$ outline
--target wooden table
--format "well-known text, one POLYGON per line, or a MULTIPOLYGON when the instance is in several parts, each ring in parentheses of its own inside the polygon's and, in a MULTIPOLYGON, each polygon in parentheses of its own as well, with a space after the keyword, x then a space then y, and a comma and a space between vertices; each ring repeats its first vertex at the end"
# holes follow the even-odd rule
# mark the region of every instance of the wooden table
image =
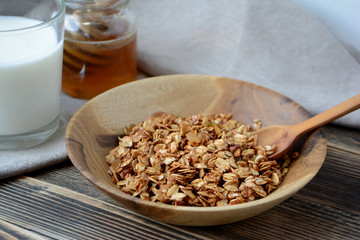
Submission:
POLYGON ((127 210, 118 205, 88 182, 69 161, 53 167, 19 177, 2 180, 0 186, 0 239, 11 239, 15 238, 26 239, 360 239, 360 131, 358 130, 329 125, 324 128, 328 142, 328 151, 324 165, 316 177, 304 188, 288 200, 264 213, 253 218, 227 225, 208 227, 189 227, 173 226, 161 223, 142 217, 127 210))

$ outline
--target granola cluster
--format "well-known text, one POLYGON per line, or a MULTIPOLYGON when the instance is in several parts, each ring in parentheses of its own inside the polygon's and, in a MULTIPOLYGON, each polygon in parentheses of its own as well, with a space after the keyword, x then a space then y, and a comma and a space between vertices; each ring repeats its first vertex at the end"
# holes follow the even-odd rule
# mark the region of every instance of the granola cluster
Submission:
POLYGON ((253 126, 244 125, 232 118, 232 114, 214 114, 207 116, 195 115, 187 118, 161 113, 157 113, 138 125, 132 125, 125 128, 125 136, 119 138, 119 144, 106 158, 106 162, 110 165, 109 172, 117 186, 124 192, 149 201, 185 206, 222 206, 242 203, 265 197, 272 191, 278 187, 288 170, 288 165, 296 155, 279 160, 269 160, 268 156, 275 152, 275 146, 257 146, 257 136, 252 136, 251 132, 260 128, 262 122, 255 120, 253 126))

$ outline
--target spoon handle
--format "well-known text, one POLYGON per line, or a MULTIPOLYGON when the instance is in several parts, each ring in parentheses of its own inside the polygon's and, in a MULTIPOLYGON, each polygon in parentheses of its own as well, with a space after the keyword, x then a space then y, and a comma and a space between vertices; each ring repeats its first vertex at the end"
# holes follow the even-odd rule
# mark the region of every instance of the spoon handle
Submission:
POLYGON ((357 95, 343 102, 338 105, 323 112, 301 123, 294 125, 293 126, 295 130, 296 130, 298 134, 305 133, 319 127, 324 125, 341 117, 347 114, 360 108, 360 94, 357 94, 357 95))

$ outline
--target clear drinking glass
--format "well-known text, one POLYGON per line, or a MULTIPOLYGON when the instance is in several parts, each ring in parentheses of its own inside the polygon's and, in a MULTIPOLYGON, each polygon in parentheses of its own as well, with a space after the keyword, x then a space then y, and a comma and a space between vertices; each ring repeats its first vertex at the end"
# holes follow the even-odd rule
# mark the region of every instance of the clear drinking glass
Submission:
POLYGON ((65 5, 63 0, 0 0, 0 7, 0 149, 13 149, 28 148, 44 142, 55 132, 59 124, 60 101, 64 29, 64 21, 65 5))

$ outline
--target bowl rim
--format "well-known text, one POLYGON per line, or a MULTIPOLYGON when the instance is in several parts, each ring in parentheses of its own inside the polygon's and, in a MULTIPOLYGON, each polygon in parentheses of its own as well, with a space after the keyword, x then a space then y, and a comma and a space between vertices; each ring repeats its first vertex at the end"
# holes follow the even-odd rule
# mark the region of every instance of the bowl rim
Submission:
MULTIPOLYGON (((322 160, 317 169, 306 176, 297 181, 291 185, 291 191, 284 192, 284 194, 279 196, 278 195, 283 192, 281 185, 267 196, 265 198, 257 199, 253 201, 232 205, 208 207, 188 206, 177 206, 159 202, 154 202, 127 194, 120 189, 117 189, 120 191, 113 191, 116 184, 111 185, 102 181, 97 181, 92 174, 82 167, 69 150, 68 153, 70 160, 77 169, 85 178, 102 191, 112 196, 119 197, 136 205, 142 205, 146 207, 168 209, 174 211, 188 212, 192 213, 207 212, 224 212, 244 209, 247 208, 254 208, 265 203, 272 203, 274 205, 284 201, 296 193, 311 181, 317 174, 321 168, 325 160, 327 150, 326 137, 322 128, 317 129, 313 133, 318 133, 325 142, 322 146, 322 160)), ((158 78, 158 81, 164 81, 169 77, 180 77, 184 76, 189 77, 195 77, 199 76, 211 78, 220 78, 235 81, 245 85, 257 87, 272 94, 283 97, 294 104, 302 110, 306 115, 311 116, 309 112, 297 102, 286 96, 271 89, 249 82, 232 78, 200 74, 171 74, 169 75, 153 76, 121 85, 104 92, 86 102, 83 106, 79 108, 77 112, 72 116, 66 129, 65 137, 66 143, 66 149, 71 148, 68 140, 71 133, 71 129, 74 124, 71 124, 77 116, 82 114, 90 104, 97 101, 111 92, 115 92, 124 87, 125 86, 142 84, 138 82, 153 81, 158 78)))

